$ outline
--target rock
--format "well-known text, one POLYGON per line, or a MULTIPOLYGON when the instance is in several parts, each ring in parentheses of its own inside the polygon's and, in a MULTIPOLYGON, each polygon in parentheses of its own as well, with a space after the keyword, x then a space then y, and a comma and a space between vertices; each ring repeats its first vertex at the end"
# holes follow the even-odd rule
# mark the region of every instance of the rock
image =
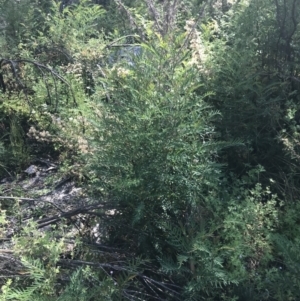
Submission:
POLYGON ((32 165, 28 167, 24 172, 28 174, 29 175, 35 175, 37 173, 38 169, 38 167, 34 165, 32 165))

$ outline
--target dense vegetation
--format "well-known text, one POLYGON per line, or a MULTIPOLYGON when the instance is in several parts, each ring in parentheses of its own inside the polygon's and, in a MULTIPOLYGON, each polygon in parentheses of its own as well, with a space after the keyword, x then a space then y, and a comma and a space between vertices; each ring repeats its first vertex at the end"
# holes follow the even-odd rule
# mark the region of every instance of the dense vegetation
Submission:
POLYGON ((35 160, 46 157, 60 164, 59 175, 70 177, 83 188, 82 198, 88 198, 88 203, 68 213, 52 210, 52 219, 37 209, 26 215, 19 199, 28 197, 24 191, 14 188, 8 193, 1 188, 0 238, 4 247, 0 251, 1 260, 11 255, 19 265, 12 274, 7 272, 8 267, 0 264, 2 290, 0 300, 61 300, 113 300, 255 301, 266 300, 280 301, 300 300, 300 216, 300 164, 300 3, 296 0, 171 0, 106 0, 98 1, 0 0, 0 176, 7 181, 14 181, 35 160), (76 216, 82 220, 84 230, 73 233, 76 216))

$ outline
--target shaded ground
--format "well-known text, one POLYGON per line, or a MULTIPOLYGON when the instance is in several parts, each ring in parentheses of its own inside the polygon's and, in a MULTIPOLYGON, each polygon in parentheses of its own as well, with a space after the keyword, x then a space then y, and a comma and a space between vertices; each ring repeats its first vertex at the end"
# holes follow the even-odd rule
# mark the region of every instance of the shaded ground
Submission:
POLYGON ((69 176, 64 176, 59 172, 59 168, 55 163, 48 160, 38 160, 34 165, 30 165, 18 178, 14 179, 5 178, 1 180, 0 189, 0 195, 1 209, 6 211, 7 223, 0 228, 0 279, 7 280, 8 277, 19 276, 23 269, 21 263, 13 254, 12 248, 13 246, 12 238, 19 233, 22 228, 30 221, 35 221, 40 231, 52 231, 52 226, 58 224, 62 219, 66 220, 67 230, 66 236, 70 238, 70 243, 66 243, 66 253, 71 253, 76 236, 83 236, 88 237, 89 241, 100 244, 100 228, 99 223, 95 217, 99 217, 102 211, 105 216, 105 211, 101 202, 92 201, 86 195, 83 188, 77 186, 74 180, 69 176))

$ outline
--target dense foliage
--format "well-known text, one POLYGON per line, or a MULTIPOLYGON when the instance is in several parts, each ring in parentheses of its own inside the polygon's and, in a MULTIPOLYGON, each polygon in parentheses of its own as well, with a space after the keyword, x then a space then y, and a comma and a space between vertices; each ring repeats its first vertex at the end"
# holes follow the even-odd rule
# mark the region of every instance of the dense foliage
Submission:
MULTIPOLYGON (((199 301, 270 300, 279 301, 300 299, 300 258, 299 202, 300 88, 300 5, 298 0, 221 0, 165 1, 155 0, 133 1, 118 0, 24 1, 0 0, 0 88, 0 176, 8 181, 18 177, 25 168, 37 159, 47 157, 60 163, 59 175, 70 177, 82 187, 88 203, 69 212, 60 211, 53 205, 51 218, 37 208, 28 215, 17 199, 1 190, 0 237, 5 244, 0 259, 11 253, 17 263, 13 273, 7 273, 6 266, 0 267, 2 288, 0 300, 83 300, 172 300, 199 301), (75 216, 86 223, 74 235, 75 216)), ((28 197, 22 190, 17 192, 20 198, 28 197)))

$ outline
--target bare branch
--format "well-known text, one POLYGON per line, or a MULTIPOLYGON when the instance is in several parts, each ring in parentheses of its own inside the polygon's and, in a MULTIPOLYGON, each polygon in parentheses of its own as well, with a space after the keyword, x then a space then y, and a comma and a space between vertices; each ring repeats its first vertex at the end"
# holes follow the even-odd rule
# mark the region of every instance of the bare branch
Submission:
MULTIPOLYGON (((32 65, 38 69, 42 75, 44 80, 45 81, 45 72, 49 73, 53 79, 54 80, 55 90, 57 100, 56 105, 57 107, 58 97, 58 93, 56 83, 56 79, 60 80, 63 83, 68 87, 72 96, 74 102, 76 106, 77 104, 74 93, 69 83, 59 74, 56 71, 49 67, 45 65, 38 62, 26 59, 19 59, 15 60, 7 59, 2 58, 0 61, 0 69, 2 69, 5 65, 9 65, 11 69, 13 76, 13 77, 17 83, 17 84, 24 92, 27 97, 27 94, 26 87, 19 77, 18 74, 16 66, 18 66, 22 63, 27 63, 32 65)), ((46 83, 47 82, 45 82, 47 90, 48 96, 51 102, 51 99, 49 89, 46 83)), ((5 86, 1 88, 5 91, 5 86)), ((2 81, 0 86, 1 86, 5 83, 2 83, 2 81)))

